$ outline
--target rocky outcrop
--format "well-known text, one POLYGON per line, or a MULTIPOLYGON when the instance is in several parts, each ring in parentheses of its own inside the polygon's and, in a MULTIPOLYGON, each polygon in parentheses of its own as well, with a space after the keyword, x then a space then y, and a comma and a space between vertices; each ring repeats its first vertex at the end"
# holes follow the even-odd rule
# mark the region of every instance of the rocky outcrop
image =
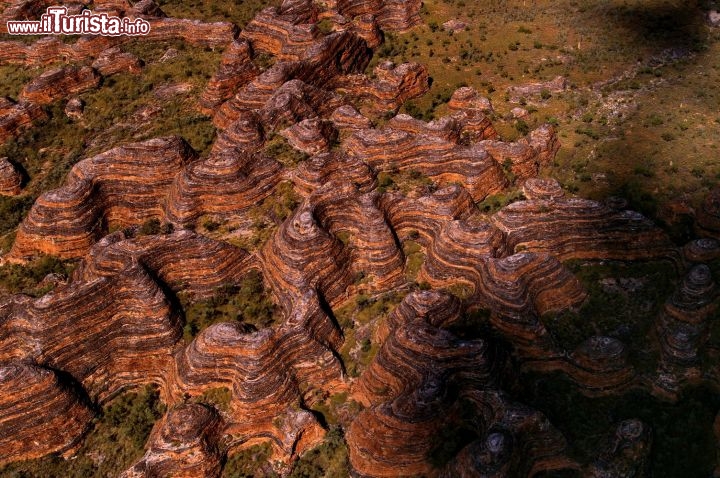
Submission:
POLYGON ((461 87, 453 93, 448 103, 448 107, 452 110, 456 111, 469 110, 479 110, 485 113, 489 113, 493 112, 493 108, 489 99, 480 95, 473 87, 461 87))
POLYGON ((7 158, 0 158, 0 195, 9 196, 14 196, 20 194, 22 185, 22 181, 23 179, 21 174, 7 158))
POLYGON ((435 237, 444 224, 453 220, 468 218, 472 213, 473 201, 467 190, 457 185, 451 185, 417 198, 408 198, 398 194, 388 193, 383 196, 381 203, 388 221, 392 226, 399 238, 405 240, 413 237, 427 247, 431 245, 435 237))
POLYGON ((380 46, 383 41, 382 31, 379 26, 376 19, 373 15, 367 14, 365 15, 361 15, 354 17, 351 25, 349 29, 365 40, 368 46, 369 47, 374 49, 380 46))
POLYGON ((3 451, 0 464, 16 461, 37 458, 53 452, 64 453, 76 446, 94 413, 63 379, 49 369, 18 361, 1 361, 0 366, 0 408, 3 412, 0 416, 0 446, 3 451))
MULTIPOLYGON (((334 96, 326 89, 341 75, 362 71, 370 60, 370 51, 364 41, 356 35, 344 31, 326 36, 314 43, 307 51, 302 60, 298 61, 276 63, 238 91, 233 98, 223 104, 213 118, 214 124, 221 129, 225 129, 244 114, 256 110, 265 110, 264 116, 273 129, 279 124, 275 117, 287 119, 290 114, 297 116, 306 104, 311 108, 301 119, 330 115, 333 110, 343 104, 337 100, 327 101, 334 96)), ((289 126, 300 119, 296 120, 284 125, 289 126)))
POLYGON ((21 102, 24 101, 41 105, 49 104, 59 99, 80 93, 94 88, 98 86, 100 82, 100 77, 94 69, 89 67, 62 67, 46 71, 26 85, 20 93, 19 98, 21 102))
POLYGON ((554 200, 564 198, 565 192, 556 180, 543 178, 530 178, 523 183, 522 189, 524 197, 529 200, 554 200))
POLYGON ((76 120, 80 120, 83 116, 85 104, 81 99, 76 97, 69 99, 65 107, 64 111, 67 117, 76 120))
POLYGON ((525 405, 513 402, 503 393, 490 390, 466 392, 463 396, 463 407, 472 406, 472 413, 476 416, 473 427, 479 439, 472 441, 457 454, 442 471, 440 477, 447 478, 458 476, 480 477, 489 476, 532 476, 546 474, 571 474, 570 470, 579 471, 580 465, 564 455, 566 444, 565 439, 543 414, 525 405))
POLYGON ((210 47, 223 47, 229 44, 237 37, 239 30, 237 26, 229 22, 203 22, 199 20, 193 20, 181 18, 158 18, 154 19, 149 19, 150 27, 150 31, 144 38, 151 40, 163 40, 180 39, 194 45, 210 47))
POLYGON ((247 25, 241 33, 241 37, 249 41, 255 51, 270 54, 281 60, 292 61, 298 61, 304 59, 307 51, 321 34, 315 25, 302 20, 309 20, 289 12, 282 14, 274 7, 268 7, 257 14, 247 25))
POLYGON ((532 83, 530 84, 519 86, 513 86, 507 89, 511 101, 518 102, 524 98, 526 99, 546 93, 559 93, 565 91, 569 85, 566 77, 558 76, 552 80, 545 82, 532 83))
POLYGON ((350 256, 338 239, 332 236, 319 225, 314 212, 314 206, 307 200, 298 207, 293 215, 285 221, 273 238, 263 247, 260 257, 269 282, 278 295, 279 301, 287 309, 294 299, 308 289, 319 290, 329 304, 337 303, 353 280, 349 267, 350 256))
POLYGON ((697 212, 697 219, 696 228, 699 235, 720 240, 720 188, 715 188, 706 196, 697 212))
POLYGON ((16 136, 22 131, 32 126, 35 121, 46 119, 47 115, 39 105, 24 102, 16 103, 8 98, 0 97, 0 145, 9 139, 16 136))
POLYGON ((348 76, 338 83, 338 90, 343 92, 355 101, 366 101, 375 112, 384 113, 388 111, 396 112, 408 100, 420 96, 429 90, 429 75, 426 67, 416 63, 405 63, 397 66, 388 60, 379 64, 374 71, 376 79, 372 79, 362 74, 348 76))
MULTIPOLYGON (((380 333, 381 346, 374 360, 355 385, 353 395, 367 407, 352 423, 346 435, 351 465, 358 474, 376 477, 406 475, 438 476, 440 470, 430 465, 428 459, 442 443, 443 433, 452 432, 452 427, 469 426, 478 435, 489 435, 486 439, 470 445, 470 449, 489 443, 500 459, 507 462, 514 476, 524 476, 543 469, 547 470, 563 468, 573 464, 561 455, 565 445, 562 436, 550 426, 546 418, 527 407, 512 404, 500 393, 480 391, 492 387, 501 359, 490 344, 482 340, 461 340, 443 328, 458 319, 459 307, 452 297, 434 292, 412 293, 397 307, 380 333), (459 387, 453 393, 448 392, 450 387, 459 387)), ((457 476, 453 470, 460 470, 468 451, 459 454, 446 470, 446 476, 457 476)), ((467 473, 480 464, 476 462, 467 473)))
POLYGON ((202 476, 210 478, 220 476, 221 467, 220 441, 223 425, 223 421, 214 410, 199 404, 187 404, 172 410, 156 424, 150 436, 146 453, 134 466, 121 475, 122 478, 141 478, 157 476, 192 477, 202 476))
POLYGON ((633 211, 612 209, 598 202, 574 198, 557 198, 558 188, 546 185, 554 191, 549 197, 516 202, 511 204, 493 216, 492 223, 506 234, 509 250, 524 250, 549 253, 563 260, 572 259, 614 259, 631 260, 656 258, 679 259, 677 252, 667 236, 648 219, 633 211))
POLYGON ((692 241, 685 245, 683 251, 685 259, 691 263, 706 263, 720 258, 720 241, 710 238, 700 238, 692 241))
POLYGON ((106 236, 93 247, 83 263, 77 267, 74 278, 90 281, 99 276, 111 276, 119 270, 137 263, 146 269, 169 290, 176 294, 181 292, 191 297, 198 298, 210 297, 222 286, 238 286, 241 279, 249 269, 256 266, 256 261, 243 250, 223 242, 215 241, 187 230, 183 230, 168 234, 142 236, 127 240, 121 231, 106 236), (184 258, 181 262, 176 261, 177 257, 184 258))
POLYGON ((628 362, 628 349, 620 340, 614 338, 601 336, 593 336, 581 343, 571 355, 568 363, 560 364, 559 368, 581 387, 586 395, 600 395, 620 391, 629 387, 636 378, 635 372, 628 362))
POLYGON ((375 171, 416 171, 440 183, 460 183, 469 191, 474 200, 480 201, 488 195, 499 191, 508 183, 500 165, 479 144, 466 146, 457 143, 458 129, 453 129, 453 121, 426 125, 402 116, 400 120, 391 121, 386 128, 360 130, 351 135, 341 146, 347 153, 356 157, 371 166, 375 171))
POLYGON ((281 179, 282 164, 263 154, 251 154, 231 149, 226 152, 212 154, 207 158, 189 164, 173 181, 169 188, 166 202, 165 215, 169 221, 179 224, 191 224, 204 214, 236 214, 246 210, 268 197, 281 179))
POLYGON ((337 138, 337 132, 330 121, 325 121, 315 118, 304 120, 284 130, 280 131, 280 135, 286 138, 291 146, 298 150, 311 155, 329 150, 337 138))
POLYGON ((92 67, 105 77, 118 73, 127 72, 135 74, 139 74, 142 70, 143 63, 138 57, 131 53, 125 52, 118 47, 113 47, 103 51, 92 64, 92 67))
POLYGON ((8 20, 22 20, 30 18, 40 18, 40 15, 45 12, 46 8, 53 3, 46 0, 6 0, 0 5, 3 9, 0 13, 0 33, 7 33, 7 27, 6 25, 8 20))
POLYGON ((138 15, 146 17, 166 17, 167 15, 162 10, 157 3, 153 0, 141 0, 132 5, 132 13, 138 15))
POLYGON ((86 390, 92 399, 101 400, 132 384, 160 381, 161 371, 168 367, 173 346, 181 336, 180 318, 172 308, 161 287, 141 265, 130 263, 108 275, 73 281, 38 299, 17 296, 4 303, 0 313, 0 361, 29 361, 68 374, 86 390))
POLYGON ((717 299, 718 291, 710 270, 706 265, 696 265, 690 269, 674 293, 666 303, 655 324, 655 330, 659 341, 662 358, 655 383, 660 392, 676 399, 683 383, 697 383, 702 373, 700 356, 709 337, 709 319, 718 307, 717 299))
MULTIPOLYGON (((342 104, 342 100, 338 95, 323 89, 312 86, 300 80, 290 80, 281 86, 269 96, 259 112, 266 129, 276 131, 280 128, 292 126, 306 119, 316 120, 320 117, 326 117, 342 104)), ((329 130, 326 124, 324 129, 329 130)))
POLYGON ((316 190, 329 183, 340 185, 346 182, 355 186, 359 192, 365 193, 370 191, 376 187, 377 181, 371 169, 364 163, 352 157, 335 152, 317 154, 299 164, 292 176, 292 180, 298 193, 306 197, 316 190))
POLYGON ((109 12, 121 16, 132 16, 139 15, 144 18, 147 16, 155 16, 164 17, 165 15, 158 7, 153 0, 143 0, 133 3, 126 0, 95 0, 93 3, 95 11, 104 12, 109 12))
POLYGON ((349 269, 353 277, 365 279, 367 289, 384 290, 401 285, 404 258, 397 246, 396 239, 392 230, 387 223, 384 215, 378 206, 379 198, 377 193, 360 194, 355 187, 344 183, 329 183, 315 192, 310 199, 315 205, 313 212, 314 216, 322 228, 336 237, 346 237, 344 242, 350 258, 349 269))
POLYGON ((15 41, 0 41, 0 64, 15 64, 29 66, 41 66, 50 65, 58 61, 69 62, 78 62, 95 58, 102 52, 118 41, 114 38, 105 36, 82 36, 72 43, 66 43, 56 36, 46 36, 31 44, 15 41))
POLYGON ((530 132, 528 136, 512 143, 504 142, 495 140, 483 141, 479 143, 498 163, 504 166, 508 165, 516 178, 521 181, 534 177, 538 174, 540 167, 548 164, 555 156, 560 147, 556 132, 552 126, 545 124, 530 132))
POLYGON ((372 123, 368 118, 364 116, 353 107, 349 105, 344 105, 333 111, 330 119, 338 130, 343 131, 348 131, 371 128, 372 123))
POLYGON ((229 440, 232 446, 272 436, 272 443, 279 459, 286 460, 312 446, 322 438, 323 432, 313 414, 298 408, 300 396, 298 385, 312 383, 314 387, 331 387, 337 384, 341 373, 340 363, 318 339, 334 337, 331 343, 337 343, 339 334, 323 335, 323 330, 330 331, 334 330, 315 299, 315 306, 310 307, 308 302, 302 303, 285 324, 278 330, 266 329, 251 331, 240 324, 224 323, 214 325, 202 331, 191 344, 177 354, 170 384, 170 392, 176 401, 186 394, 196 396, 209 388, 226 387, 232 392, 225 434, 234 437, 229 440), (321 321, 328 325, 322 328, 321 321), (307 332, 317 332, 316 336, 307 332))
POLYGON ((446 286, 458 280, 470 286, 470 298, 487 308, 498 312, 503 316, 526 320, 533 316, 579 304, 586 296, 576 279, 555 258, 544 254, 522 253, 496 258, 492 257, 492 248, 500 232, 482 224, 474 227, 456 223, 443 230, 430 250, 418 278, 437 286, 446 286), (461 257, 475 262, 448 262, 461 257), (462 254, 463 246, 467 247, 466 252, 462 254), (442 239, 449 240, 447 244, 442 239))
POLYGON ((62 257, 81 257, 109 226, 124 226, 139 225, 150 219, 163 217, 162 204, 174 178, 188 162, 195 158, 195 153, 185 141, 178 137, 167 137, 119 147, 80 162, 73 167, 62 187, 40 196, 19 229, 11 255, 20 258, 39 253, 53 254, 62 257))
POLYGON ((236 40, 227 47, 222 56, 221 63, 213 77, 209 81, 199 101, 202 111, 207 114, 212 115, 217 107, 232 96, 237 89, 246 84, 258 75, 260 71, 252 61, 253 53, 251 47, 246 41, 236 40))
POLYGON ((385 30, 396 31, 405 31, 421 23, 421 19, 419 14, 422 2, 419 0, 394 0, 384 1, 360 0, 337 0, 337 9, 339 13, 348 18, 352 18, 361 15, 371 15, 375 17, 380 27, 385 30))
POLYGON ((491 348, 482 341, 461 341, 448 332, 439 328, 439 320, 453 320, 452 314, 441 313, 436 318, 432 312, 443 311, 452 303, 450 298, 428 293, 409 295, 405 300, 406 306, 399 306, 391 319, 390 330, 373 362, 360 378, 352 395, 367 407, 352 423, 347 433, 350 461, 356 471, 365 476, 429 475, 434 471, 426 458, 434 448, 436 438, 448 416, 453 402, 444 390, 461 375, 470 383, 486 383, 492 380, 493 357, 491 348))
POLYGON ((333 389, 339 385, 343 369, 331 350, 337 350, 341 342, 340 332, 324 312, 318 296, 309 288, 294 296, 284 306, 285 320, 276 327, 258 330, 240 323, 221 323, 205 329, 185 348, 181 342, 181 319, 175 306, 177 293, 201 298, 211 296, 220 287, 239 283, 248 270, 260 265, 240 249, 184 230, 173 234, 125 239, 122 233, 110 234, 97 243, 74 272, 71 281, 37 300, 15 295, 0 305, 0 362, 31 361, 60 371, 85 389, 92 400, 102 401, 129 386, 145 383, 160 384, 163 401, 180 404, 187 396, 197 396, 211 388, 226 386, 232 391, 230 407, 220 428, 203 419, 195 422, 193 413, 182 419, 172 414, 156 428, 146 457, 128 472, 131 477, 175 467, 190 476, 206 465, 211 473, 227 449, 212 451, 211 437, 232 436, 223 444, 233 447, 272 436, 277 459, 285 461, 319 442, 324 432, 312 414, 297 408, 301 398, 300 386, 333 389), (186 419, 190 425, 170 448, 166 439, 186 419), (205 458, 194 460, 194 455, 208 453, 205 458))
POLYGON ((636 419, 631 419, 620 422, 615 432, 606 445, 606 448, 586 470, 586 476, 594 478, 608 478, 632 476, 647 477, 652 440, 652 433, 648 425, 636 419))

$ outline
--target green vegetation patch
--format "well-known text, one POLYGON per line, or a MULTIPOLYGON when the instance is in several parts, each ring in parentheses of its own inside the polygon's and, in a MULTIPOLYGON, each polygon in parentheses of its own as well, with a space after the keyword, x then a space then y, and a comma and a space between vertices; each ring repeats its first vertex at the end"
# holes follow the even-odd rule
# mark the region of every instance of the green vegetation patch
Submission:
POLYGON ((20 293, 26 294, 35 297, 39 297, 43 295, 53 288, 53 284, 42 284, 43 279, 49 274, 57 274, 66 278, 71 274, 75 266, 75 262, 63 261, 53 256, 40 256, 25 264, 5 264, 0 267, 0 287, 13 294, 20 293))
POLYGON ((340 353, 345 369, 350 376, 356 377, 371 363, 381 345, 372 339, 374 331, 378 326, 406 296, 408 290, 385 293, 374 297, 366 294, 359 294, 351 301, 334 310, 335 318, 342 329, 345 339, 340 353))
POLYGON ((238 321, 258 329, 271 327, 279 317, 280 312, 272 300, 269 290, 266 289, 260 272, 252 270, 244 277, 239 286, 226 286, 219 288, 214 296, 208 299, 193 301, 181 294, 179 296, 185 315, 184 337, 189 342, 201 331, 214 323, 238 321))
POLYGON ((342 431, 339 427, 332 427, 328 432, 323 442, 313 449, 304 454, 295 464, 288 478, 342 477, 340 476, 349 476, 349 465, 348 452, 342 431))
POLYGON ((259 445, 255 445, 251 447, 229 455, 229 457, 223 468, 221 478, 274 478, 278 476, 270 467, 269 462, 272 455, 272 450, 269 443, 259 445))
POLYGON ((39 459, 15 463, 0 468, 0 475, 9 478, 44 478, 53 477, 76 478, 99 477, 116 477, 144 454, 144 447, 154 423, 165 411, 165 407, 159 400, 159 392, 153 387, 147 386, 140 390, 124 393, 107 404, 93 421, 93 427, 73 459, 66 460, 56 455, 52 455, 39 459))
POLYGON ((232 391, 226 387, 216 387, 204 391, 203 394, 190 400, 195 403, 201 403, 207 405, 223 412, 226 412, 230 410, 230 404, 232 397, 232 391))
POLYGON ((378 191, 382 193, 388 191, 399 191, 406 195, 414 191, 418 191, 422 193, 427 193, 434 192, 438 187, 432 179, 420 171, 413 169, 398 171, 400 170, 396 170, 378 173, 378 191))
POLYGON ((20 92, 27 83, 40 73, 38 71, 34 71, 31 69, 19 67, 16 65, 0 65, 0 78, 4 78, 0 85, 0 97, 7 96, 17 101, 20 92))
POLYGON ((299 163, 308 159, 309 155, 292 147, 286 138, 278 134, 275 134, 266 141, 264 149, 265 154, 275 159, 287 167, 296 167, 299 163))
POLYGON ((425 259, 425 255, 420 244, 417 242, 412 240, 403 241, 403 252, 406 258, 405 269, 406 278, 410 281, 415 281, 425 259))
POLYGON ((485 199, 477 204, 478 208, 485 213, 490 214, 494 214, 511 203, 525 199, 522 190, 518 189, 511 189, 504 192, 499 193, 487 196, 485 199))

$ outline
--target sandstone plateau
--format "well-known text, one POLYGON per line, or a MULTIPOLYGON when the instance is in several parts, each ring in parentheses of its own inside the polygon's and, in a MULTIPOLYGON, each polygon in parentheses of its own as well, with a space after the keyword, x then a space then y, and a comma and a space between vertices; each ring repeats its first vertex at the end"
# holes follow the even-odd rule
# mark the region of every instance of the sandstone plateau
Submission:
MULTIPOLYGON (((348 455, 343 477, 506 477, 545 476, 638 477, 644 474, 653 448, 653 426, 640 417, 618 417, 587 460, 574 453, 572 439, 545 411, 526 403, 521 391, 525 373, 560 378, 582 397, 610 399, 635 391, 672 403, 697 385, 720 392, 720 374, 711 360, 718 350, 711 338, 720 292, 709 265, 720 258, 720 189, 713 190, 696 213, 696 237, 679 246, 656 223, 621 202, 577 198, 544 173, 562 146, 555 127, 544 123, 509 142, 498 133, 492 104, 471 86, 456 89, 447 102, 447 114, 425 122, 401 111, 401 107, 430 90, 431 78, 424 64, 381 61, 368 68, 384 34, 409 30, 422 22, 420 0, 290 0, 260 10, 242 30, 232 23, 173 18, 151 0, 137 2, 95 1, 92 9, 151 21, 149 42, 168 41, 220 50, 216 69, 190 103, 216 128, 212 144, 202 155, 178 134, 128 140, 91 154, 86 148, 56 187, 37 194, 0 260, 4 267, 28 266, 45 255, 73 262, 72 274, 37 294, 0 294, 0 466, 56 455, 71 460, 95 426, 99 410, 125 392, 152 384, 164 406, 140 454, 125 466, 122 477, 219 477, 235 456, 265 445, 271 455, 264 468, 284 477, 339 429, 348 455), (568 341, 551 319, 584 310, 592 295, 576 264, 665 264, 677 276, 646 336, 651 352, 639 358, 625 335, 592 331, 568 341), (213 303, 224 291, 241 289, 258 277, 276 316, 268 326, 243 319, 216 321, 189 335, 187 326, 196 304, 213 303), (488 211, 477 205, 514 191, 514 200, 488 211), (205 399, 217 389, 226 391, 224 406, 205 399), (242 242, 255 230, 255 242, 242 242)), ((37 69, 15 98, 0 98, 0 145, 41 126, 55 104, 74 122, 85 121, 84 93, 103 90, 115 75, 141 75, 150 67, 128 47, 128 38, 82 37, 70 44, 48 36, 28 43, 13 39, 0 42, 0 65, 37 69)), ((0 196, 25 195, 26 179, 18 157, 0 159, 0 196)), ((39 15, 48 1, 0 1, 0 22, 39 15)), ((568 82, 562 76, 548 82, 510 88, 511 100, 564 91, 568 82)))

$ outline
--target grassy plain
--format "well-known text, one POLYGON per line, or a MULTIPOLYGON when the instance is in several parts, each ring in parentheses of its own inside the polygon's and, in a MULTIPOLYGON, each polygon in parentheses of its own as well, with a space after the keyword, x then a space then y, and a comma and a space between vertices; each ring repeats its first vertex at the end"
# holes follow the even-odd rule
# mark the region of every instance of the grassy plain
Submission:
POLYGON ((404 111, 428 119, 448 113, 445 104, 457 86, 473 86, 493 101, 498 128, 505 139, 520 137, 518 123, 510 118, 510 109, 521 105, 530 112, 525 121, 530 128, 547 121, 556 125, 563 146, 555 162, 542 173, 558 178, 569 192, 594 199, 619 194, 630 200, 630 206, 658 219, 667 217, 664 208, 675 201, 694 207, 720 178, 720 157, 715 139, 720 132, 720 30, 709 28, 695 2, 622 0, 602 2, 587 0, 544 0, 469 2, 462 0, 426 0, 422 9, 425 24, 402 34, 389 34, 369 69, 382 60, 413 61, 427 65, 433 81, 430 93, 406 105, 404 111), (547 81, 562 75, 570 82, 568 90, 543 98, 539 95, 511 103, 508 87, 547 81), (451 32, 441 25, 448 20, 460 20, 468 25, 463 31, 451 32))

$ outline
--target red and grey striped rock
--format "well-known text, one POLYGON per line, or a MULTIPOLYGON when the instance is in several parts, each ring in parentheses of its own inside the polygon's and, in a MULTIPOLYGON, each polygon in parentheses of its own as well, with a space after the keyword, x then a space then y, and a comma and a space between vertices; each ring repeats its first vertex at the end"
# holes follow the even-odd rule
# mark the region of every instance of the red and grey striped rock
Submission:
POLYGON ((119 73, 129 72, 135 74, 141 73, 143 64, 138 57, 131 53, 122 51, 119 47, 113 47, 103 51, 92 64, 92 67, 104 76, 110 76, 119 73))
POLYGON ((144 456, 128 470, 121 474, 121 478, 147 478, 155 476, 194 477, 202 476, 208 478, 219 477, 221 473, 221 438, 224 425, 223 420, 214 410, 199 404, 186 404, 169 411, 154 427, 149 437, 147 449, 144 456))
POLYGON ((253 54, 251 47, 246 41, 236 40, 227 47, 222 56, 220 65, 215 73, 208 83, 199 100, 201 110, 207 114, 213 114, 216 108, 225 101, 231 98, 236 91, 261 73, 252 60, 253 54))
POLYGON ((0 465, 15 461, 38 458, 51 453, 65 453, 77 447, 81 438, 94 414, 82 397, 78 396, 73 389, 73 384, 68 382, 51 370, 22 361, 0 361, 0 443, 3 452, 0 458, 0 465))
POLYGON ((87 67, 74 67, 57 68, 46 71, 26 85, 19 94, 20 101, 43 105, 52 103, 60 99, 86 91, 97 87, 100 82, 100 76, 93 68, 87 67))
POLYGON ((37 200, 19 229, 11 254, 16 259, 43 253, 69 258, 83 256, 96 240, 100 238, 108 225, 127 226, 143 224, 146 220, 164 217, 162 206, 174 178, 197 155, 186 142, 178 137, 165 137, 119 147, 77 163, 70 172, 64 184, 59 188, 43 194, 37 200))
POLYGON ((25 102, 17 103, 6 97, 0 97, 0 145, 9 139, 18 135, 23 131, 33 126, 33 122, 47 119, 47 115, 39 105, 25 102))
POLYGON ((0 195, 9 196, 14 196, 20 194, 22 187, 22 175, 7 158, 0 158, 0 195))
POLYGON ((308 154, 313 155, 322 152, 326 152, 330 149, 337 138, 338 133, 330 121, 314 118, 304 120, 292 126, 281 131, 279 134, 287 139, 289 144, 294 148, 308 154))

